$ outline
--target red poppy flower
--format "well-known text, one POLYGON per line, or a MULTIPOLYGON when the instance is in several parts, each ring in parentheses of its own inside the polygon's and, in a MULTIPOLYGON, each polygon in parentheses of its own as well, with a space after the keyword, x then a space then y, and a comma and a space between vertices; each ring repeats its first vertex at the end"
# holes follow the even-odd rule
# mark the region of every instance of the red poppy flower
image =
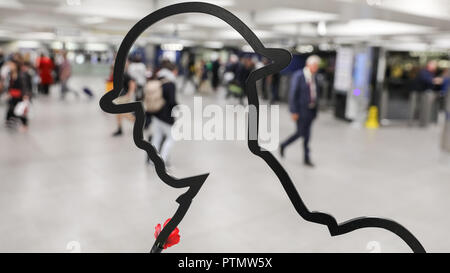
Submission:
MULTIPOLYGON (((177 226, 171 233, 165 243, 163 247, 166 249, 178 243, 179 243, 180 239, 179 230, 177 226)), ((155 231, 154 235, 156 239, 158 237, 162 229, 161 226, 162 225, 158 223, 155 227, 155 231)), ((165 227, 167 223, 172 219, 170 218, 168 218, 165 222, 163 226, 163 228, 165 227)))

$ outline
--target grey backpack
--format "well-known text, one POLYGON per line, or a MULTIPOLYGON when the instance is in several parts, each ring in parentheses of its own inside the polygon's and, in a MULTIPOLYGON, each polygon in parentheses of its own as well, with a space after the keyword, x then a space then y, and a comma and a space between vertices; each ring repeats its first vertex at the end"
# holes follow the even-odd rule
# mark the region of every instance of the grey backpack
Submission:
POLYGON ((163 97, 163 90, 162 85, 166 82, 159 80, 151 80, 146 83, 146 84, 144 88, 144 105, 146 112, 154 113, 159 111, 163 107, 165 103, 165 99, 163 97))

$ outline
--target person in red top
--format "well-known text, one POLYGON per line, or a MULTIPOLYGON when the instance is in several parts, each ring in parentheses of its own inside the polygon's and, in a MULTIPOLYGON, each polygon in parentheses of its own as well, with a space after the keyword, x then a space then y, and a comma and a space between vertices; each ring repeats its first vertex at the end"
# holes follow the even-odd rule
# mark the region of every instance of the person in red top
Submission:
POLYGON ((52 71, 54 67, 54 65, 51 59, 43 54, 41 54, 39 59, 37 61, 37 65, 36 65, 38 69, 40 77, 40 92, 45 95, 49 95, 49 88, 50 86, 53 82, 52 71))

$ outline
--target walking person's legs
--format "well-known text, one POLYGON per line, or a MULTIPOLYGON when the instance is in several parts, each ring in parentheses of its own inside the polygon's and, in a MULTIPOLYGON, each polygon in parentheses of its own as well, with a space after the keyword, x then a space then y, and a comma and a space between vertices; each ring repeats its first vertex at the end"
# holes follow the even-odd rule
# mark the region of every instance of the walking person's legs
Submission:
POLYGON ((148 112, 145 112, 145 119, 144 126, 144 130, 146 130, 150 127, 152 119, 152 113, 148 112))
POLYGON ((42 91, 44 95, 48 95, 49 93, 49 84, 43 84, 42 87, 42 91))
POLYGON ((297 124, 296 132, 283 142, 281 143, 280 148, 280 153, 281 157, 284 157, 284 151, 287 146, 294 142, 302 136, 301 123, 298 119, 297 124))
POLYGON ((75 93, 73 94, 78 98, 80 97, 79 93, 72 89, 68 86, 68 79, 66 80, 61 80, 61 98, 64 99, 66 94, 69 92, 75 93))
POLYGON ((190 76, 186 75, 183 77, 183 81, 181 85, 180 91, 183 93, 185 93, 185 89, 189 81, 189 77, 190 76))
POLYGON ((6 122, 10 121, 14 116, 14 112, 15 106, 19 103, 20 99, 14 98, 9 99, 8 108, 5 120, 6 120, 6 122))
POLYGON ((119 114, 117 116, 116 114, 117 129, 118 130, 113 133, 113 136, 118 136, 122 135, 122 116, 123 115, 119 114))
POLYGON ((134 122, 135 118, 131 113, 124 113, 116 115, 116 120, 118 128, 116 132, 113 133, 113 136, 121 136, 123 132, 122 131, 122 120, 125 118, 132 122, 134 122))
POLYGON ((28 129, 28 118, 26 117, 20 117, 20 119, 22 123, 22 125, 20 129, 22 132, 26 132, 28 129))
POLYGON ((164 132, 162 126, 161 127, 162 122, 156 118, 155 118, 152 123, 153 123, 152 128, 153 126, 153 133, 151 141, 151 143, 155 148, 158 152, 160 152, 161 144, 162 141, 164 136, 164 132))
POLYGON ((196 93, 198 89, 198 87, 193 77, 194 76, 186 76, 183 81, 182 86, 180 89, 181 93, 186 93, 186 87, 191 83, 194 89, 194 93, 196 93))
POLYGON ((311 132, 312 120, 307 120, 309 121, 306 121, 302 129, 303 129, 304 143, 303 141, 304 155, 304 163, 305 165, 310 167, 314 167, 314 165, 311 161, 310 154, 309 140, 310 142, 311 132))
POLYGON ((171 132, 172 126, 155 118, 152 122, 153 130, 154 128, 152 137, 151 144, 156 148, 164 162, 168 163, 167 162, 172 145, 173 147, 174 140, 171 132), (165 141, 162 143, 163 139, 165 141))
POLYGON ((65 81, 61 80, 60 85, 61 100, 62 99, 64 99, 67 91, 67 81, 65 81))
POLYGON ((167 163, 170 151, 174 143, 174 139, 173 139, 171 131, 172 127, 171 125, 164 123, 162 124, 162 128, 164 132, 165 138, 164 142, 161 147, 160 152, 161 156, 166 163, 167 163))

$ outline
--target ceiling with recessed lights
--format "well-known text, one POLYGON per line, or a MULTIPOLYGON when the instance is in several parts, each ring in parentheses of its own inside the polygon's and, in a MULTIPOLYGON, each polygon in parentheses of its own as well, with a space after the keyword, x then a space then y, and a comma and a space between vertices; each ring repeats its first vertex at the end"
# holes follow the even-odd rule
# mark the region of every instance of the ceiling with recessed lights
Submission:
MULTIPOLYGON (((299 44, 340 43, 357 43, 361 42, 388 45, 419 45, 425 48, 450 49, 450 0, 316 0, 312 1, 300 0, 213 0, 208 2, 222 6, 230 10, 251 27, 264 43, 279 46, 291 46, 299 44)), ((156 9, 167 5, 186 1, 158 0, 0 0, 0 40, 59 41, 77 43, 106 43, 114 45, 119 44, 125 34, 138 20, 156 9)), ((138 43, 180 43, 186 45, 200 45, 220 47, 224 45, 244 45, 241 36, 220 20, 209 15, 185 14, 175 16, 158 23, 143 34, 138 43)))

